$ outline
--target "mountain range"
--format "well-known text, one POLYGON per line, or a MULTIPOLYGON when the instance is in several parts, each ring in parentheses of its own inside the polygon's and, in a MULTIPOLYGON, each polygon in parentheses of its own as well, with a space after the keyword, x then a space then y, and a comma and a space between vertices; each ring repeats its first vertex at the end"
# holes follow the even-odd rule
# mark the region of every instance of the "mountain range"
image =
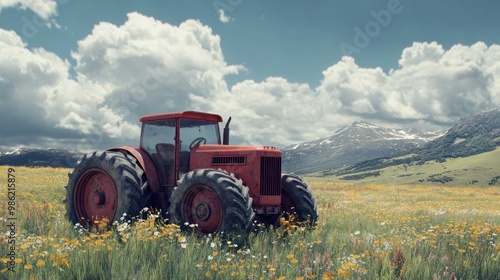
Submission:
MULTIPOLYGON (((382 169, 389 166, 421 164, 431 161, 440 162, 444 162, 450 159, 459 158, 464 158, 488 152, 495 150, 497 146, 500 146, 500 109, 479 113, 461 118, 442 136, 426 143, 411 151, 411 153, 403 157, 381 157, 369 160, 361 161, 348 167, 326 171, 330 175, 334 175, 338 176, 382 169)), ((355 175, 359 177, 371 175, 367 173, 361 176, 355 175)))
POLYGON ((22 148, 4 153, 0 153, 0 165, 20 166, 41 167, 45 166, 52 167, 67 167, 71 168, 75 166, 77 162, 83 154, 79 152, 66 149, 58 149, 54 148, 42 149, 37 149, 22 148))
POLYGON ((426 131, 414 128, 406 129, 396 129, 377 126, 363 121, 355 122, 342 128, 330 136, 312 141, 294 145, 288 146, 282 149, 283 157, 283 170, 289 171, 299 174, 305 174, 327 169, 334 169, 355 164, 359 162, 382 157, 391 157, 408 153, 424 144, 445 135, 446 131, 426 131))
MULTIPOLYGON (((337 175, 353 173, 369 170, 373 170, 389 164, 399 164, 413 161, 422 163, 430 160, 443 161, 449 158, 465 157, 493 150, 500 144, 500 109, 476 114, 461 118, 454 126, 447 131, 426 131, 414 128, 408 129, 399 129, 387 128, 371 124, 363 121, 355 122, 344 127, 327 137, 308 142, 291 145, 281 149, 283 154, 283 170, 300 174, 306 174, 320 171, 337 169, 337 175), (402 159, 387 159, 412 153, 402 159)), ((83 154, 77 151, 62 149, 31 149, 24 148, 0 154, 0 165, 29 166, 74 167, 77 161, 83 154)))
POLYGON ((420 161, 436 160, 441 161, 447 158, 452 158, 465 157, 493 150, 496 146, 500 144, 500 109, 479 113, 461 118, 444 136, 423 146, 417 151, 417 155, 420 157, 420 161))

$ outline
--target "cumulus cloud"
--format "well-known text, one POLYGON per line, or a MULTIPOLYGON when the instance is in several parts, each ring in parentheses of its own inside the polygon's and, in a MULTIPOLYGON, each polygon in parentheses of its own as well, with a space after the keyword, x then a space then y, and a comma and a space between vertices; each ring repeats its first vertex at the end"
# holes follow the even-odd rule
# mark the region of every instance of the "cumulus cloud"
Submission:
POLYGON ((188 20, 176 26, 136 13, 130 13, 125 24, 119 25, 103 22, 97 25, 87 37, 81 39, 72 53, 75 65, 43 49, 30 49, 15 32, 0 30, 0 91, 3 97, 0 101, 0 133, 3 145, 60 145, 89 150, 124 144, 137 145, 140 131, 139 116, 146 114, 185 110, 200 110, 223 114, 224 119, 233 116, 232 131, 234 143, 284 145, 311 140, 331 134, 342 126, 361 119, 375 123, 396 127, 417 125, 429 129, 448 127, 461 116, 500 107, 500 46, 479 42, 471 46, 456 45, 447 50, 437 43, 415 43, 402 51, 398 68, 386 73, 380 68, 365 68, 358 66, 353 58, 345 57, 323 71, 320 85, 314 89, 305 83, 297 83, 281 77, 269 77, 262 81, 244 80, 228 88, 224 77, 245 70, 241 65, 230 65, 225 61, 219 38, 209 27, 195 20, 188 20), (70 69, 77 74, 70 78, 70 69))
POLYGON ((28 145, 40 140, 71 133, 55 126, 59 116, 56 108, 49 106, 47 101, 57 95, 59 90, 67 83, 69 63, 56 55, 39 48, 30 51, 15 32, 0 29, 0 90, 2 97, 0 104, 0 125, 2 138, 10 138, 28 145))
POLYGON ((403 50, 399 68, 386 74, 379 68, 372 69, 360 68, 351 57, 345 57, 338 63, 332 66, 323 72, 324 78, 321 84, 316 90, 324 95, 334 99, 339 113, 350 115, 357 115, 368 119, 381 121, 394 124, 412 122, 423 121, 430 126, 445 125, 450 125, 460 117, 480 111, 492 109, 500 106, 499 100, 498 83, 500 79, 498 56, 500 52, 500 46, 496 45, 488 47, 485 43, 479 42, 471 46, 456 45, 449 50, 444 50, 442 46, 433 41, 432 43, 415 43, 410 47, 403 50))
POLYGON ((401 57, 399 61, 400 66, 405 67, 409 67, 423 63, 435 63, 439 61, 445 52, 442 46, 437 44, 435 41, 430 43, 415 43, 409 48, 404 49, 401 57))
MULTIPOLYGON (((213 101, 229 93, 223 76, 237 73, 244 67, 236 65, 227 65, 222 54, 219 36, 213 34, 210 28, 194 20, 188 20, 176 27, 136 13, 130 13, 125 24, 118 26, 108 23, 101 23, 95 26, 91 34, 78 42, 78 48, 71 54, 76 62, 74 69, 77 77, 69 78, 70 64, 53 54, 42 49, 29 50, 18 35, 11 31, 1 30, 0 43, 0 89, 14 100, 4 99, 0 106, 13 109, 1 111, 2 121, 15 119, 21 108, 28 113, 18 114, 23 120, 17 125, 25 129, 31 125, 44 128, 45 132, 50 135, 56 130, 71 132, 79 137, 91 135, 92 140, 89 149, 96 148, 114 141, 118 143, 124 139, 134 140, 137 145, 140 132, 139 116, 146 114, 183 110, 197 110, 214 111, 213 101)), ((2 131, 2 135, 14 136, 13 131, 2 131)), ((6 130, 4 125, 0 130, 6 130)))
POLYGON ((323 110, 318 107, 317 94, 306 84, 293 83, 279 77, 270 77, 260 83, 250 80, 244 81, 233 86, 229 98, 219 101, 215 105, 227 115, 232 115, 235 120, 233 122, 234 134, 248 143, 272 144, 277 145, 293 142, 299 142, 306 138, 314 138, 318 131, 325 129, 319 126, 311 130, 312 123, 322 119, 323 110))
POLYGON ((28 9, 31 10, 38 16, 42 19, 47 20, 57 15, 57 4, 56 0, 2 0, 0 3, 0 11, 5 8, 18 8, 24 10, 28 9))
MULTIPOLYGON (((105 134, 116 138, 127 137, 137 138, 139 134, 138 118, 142 115, 147 114, 191 109, 196 110, 213 110, 212 101, 228 92, 224 77, 225 75, 238 73, 242 66, 226 65, 220 46, 220 38, 208 27, 195 20, 188 20, 176 27, 136 13, 130 13, 125 23, 121 26, 105 23, 98 24, 89 36, 78 42, 78 49, 71 54, 77 63, 75 69, 78 74, 78 83, 84 84, 91 82, 100 86, 96 97, 101 99, 94 104, 99 108, 93 122, 98 124, 105 134)), ((81 119, 88 115, 88 108, 74 108, 81 119)))
MULTIPOLYGON (((500 106, 498 102, 498 82, 500 78, 500 72, 498 72, 499 63, 497 59, 500 54, 500 46, 494 45, 489 47, 481 41, 471 46, 456 45, 449 50, 443 51, 441 46, 435 43, 416 43, 410 48, 404 50, 402 59, 400 60, 401 68, 391 73, 391 87, 393 91, 392 98, 405 107, 412 107, 418 114, 407 118, 424 118, 432 123, 450 123, 462 116, 485 110, 492 109, 500 106), (406 67, 405 53, 415 58, 417 53, 426 48, 429 50, 429 55, 423 57, 406 67)), ((388 105, 384 107, 396 116, 400 116, 405 113, 396 106, 388 105)))

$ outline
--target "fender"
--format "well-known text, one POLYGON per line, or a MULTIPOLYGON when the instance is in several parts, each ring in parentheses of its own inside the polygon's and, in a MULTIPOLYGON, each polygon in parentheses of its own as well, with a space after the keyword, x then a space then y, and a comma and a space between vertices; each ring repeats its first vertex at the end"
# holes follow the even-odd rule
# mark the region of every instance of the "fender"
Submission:
POLYGON ((159 177, 154 164, 148 154, 139 148, 132 147, 128 146, 122 146, 114 148, 108 149, 108 151, 113 151, 124 152, 124 151, 136 158, 139 164, 144 171, 146 175, 152 193, 159 193, 161 188, 160 189, 159 177))

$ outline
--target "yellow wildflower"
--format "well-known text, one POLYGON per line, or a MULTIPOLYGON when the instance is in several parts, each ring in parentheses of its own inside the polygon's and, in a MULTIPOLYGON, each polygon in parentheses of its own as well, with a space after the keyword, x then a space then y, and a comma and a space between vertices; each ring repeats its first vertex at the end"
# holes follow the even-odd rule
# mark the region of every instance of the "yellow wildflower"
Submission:
POLYGON ((43 259, 38 259, 36 263, 38 264, 36 265, 41 267, 45 266, 45 261, 41 260, 43 259))

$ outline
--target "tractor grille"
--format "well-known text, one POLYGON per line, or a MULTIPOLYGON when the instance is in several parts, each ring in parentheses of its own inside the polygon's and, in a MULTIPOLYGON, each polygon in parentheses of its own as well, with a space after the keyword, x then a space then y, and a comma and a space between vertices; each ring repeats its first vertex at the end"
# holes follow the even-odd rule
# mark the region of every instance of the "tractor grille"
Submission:
POLYGON ((260 183, 260 195, 281 195, 281 157, 262 157, 261 160, 260 183))
POLYGON ((212 164, 214 165, 218 165, 237 164, 245 164, 245 157, 243 156, 232 156, 228 157, 213 157, 212 160, 212 164))

